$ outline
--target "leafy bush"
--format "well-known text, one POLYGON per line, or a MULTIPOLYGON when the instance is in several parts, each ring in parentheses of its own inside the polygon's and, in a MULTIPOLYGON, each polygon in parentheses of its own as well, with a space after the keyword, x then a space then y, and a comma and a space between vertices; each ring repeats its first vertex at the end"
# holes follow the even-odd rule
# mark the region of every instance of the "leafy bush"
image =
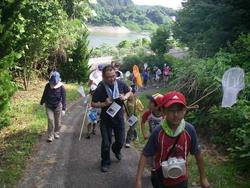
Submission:
POLYGON ((8 112, 9 108, 9 104, 11 96, 14 94, 15 89, 15 85, 11 78, 9 69, 10 69, 14 62, 19 56, 18 54, 12 53, 0 59, 0 129, 5 126, 9 124, 9 116, 8 112))
POLYGON ((218 144, 223 145, 227 148, 233 158, 237 162, 237 166, 239 166, 241 170, 248 170, 250 173, 249 168, 250 162, 250 101, 243 100, 239 100, 232 108, 228 108, 214 107, 209 110, 207 115, 209 118, 207 125, 212 129, 211 137, 212 141, 218 144))
POLYGON ((222 97, 222 93, 220 80, 222 77, 224 72, 228 67, 220 57, 205 59, 201 59, 189 58, 182 60, 175 60, 172 64, 173 81, 171 83, 170 87, 175 90, 179 90, 183 92, 187 97, 190 104, 200 99, 204 97, 205 98, 198 103, 202 109, 209 109, 211 106, 219 104, 222 97), (203 96, 210 94, 206 97, 203 96))
POLYGON ((171 32, 170 28, 170 24, 163 24, 165 25, 161 25, 152 35, 151 40, 151 46, 150 44, 152 51, 159 55, 163 55, 163 54, 168 52, 172 47, 173 45, 173 41, 170 40, 171 32))
MULTIPOLYGON (((173 79, 169 87, 172 89, 182 91, 187 97, 189 105, 190 104, 200 99, 203 99, 198 102, 200 109, 188 113, 187 120, 191 122, 197 127, 199 131, 202 131, 209 141, 216 144, 221 148, 225 149, 236 163, 240 170, 246 172, 247 168, 250 164, 250 108, 249 94, 250 92, 250 73, 245 68, 245 88, 239 93, 237 104, 230 108, 220 108, 222 97, 221 81, 224 71, 233 66, 241 65, 243 68, 248 64, 241 61, 247 62, 248 60, 244 58, 240 61, 241 57, 246 57, 245 50, 232 53, 222 51, 212 58, 203 59, 191 58, 180 60, 165 56, 165 58, 172 63, 173 79)), ((238 49, 238 47, 233 46, 234 49, 238 49)))

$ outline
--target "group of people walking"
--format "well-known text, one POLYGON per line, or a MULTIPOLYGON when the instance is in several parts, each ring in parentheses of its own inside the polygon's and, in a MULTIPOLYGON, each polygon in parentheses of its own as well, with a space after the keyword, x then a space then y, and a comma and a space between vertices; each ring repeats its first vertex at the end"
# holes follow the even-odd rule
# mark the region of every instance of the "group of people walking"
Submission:
MULTIPOLYGON (((148 88, 148 84, 152 84, 151 85, 156 87, 157 88, 164 85, 164 87, 167 86, 169 78, 172 73, 170 66, 166 64, 164 64, 162 68, 162 69, 155 66, 152 68, 148 67, 144 67, 141 73, 141 77, 144 90, 148 88)), ((127 75, 130 75, 126 78, 135 84, 136 80, 134 76, 128 71, 127 70, 127 75)))
MULTIPOLYGON (((103 66, 98 66, 98 71, 102 74, 102 79, 96 84, 92 79, 90 86, 89 112, 90 119, 87 134, 88 139, 92 130, 94 135, 96 125, 99 121, 102 140, 101 147, 101 161, 100 170, 105 173, 110 170, 111 160, 111 151, 113 152, 117 160, 122 160, 122 153, 121 151, 124 146, 129 148, 132 141, 137 138, 136 127, 141 118, 141 128, 143 137, 147 142, 143 150, 139 161, 135 183, 135 188, 142 188, 141 178, 146 164, 149 160, 151 168, 151 180, 154 188, 183 188, 187 187, 188 178, 187 171, 188 163, 187 159, 189 153, 195 156, 200 174, 200 183, 202 188, 206 188, 210 186, 205 174, 204 165, 201 149, 199 145, 195 129, 190 123, 186 122, 184 118, 188 109, 188 106, 184 95, 177 91, 170 91, 163 95, 158 93, 148 97, 148 106, 146 110, 141 102, 136 95, 136 87, 133 85, 129 86, 119 79, 117 79, 117 67, 110 65, 103 66), (129 129, 125 137, 125 123, 129 124, 129 129), (128 120, 125 122, 124 116, 126 112, 128 120), (149 126, 149 131, 147 131, 146 122, 149 126), (91 118, 90 115, 100 115, 91 118), (139 115, 144 111, 142 117, 139 115)), ((66 107, 64 86, 60 81, 60 76, 58 72, 53 72, 50 77, 49 82, 46 86, 41 101, 41 105, 45 103, 48 119, 48 141, 52 142, 54 138, 59 138, 60 122, 61 116, 65 113, 66 107)))

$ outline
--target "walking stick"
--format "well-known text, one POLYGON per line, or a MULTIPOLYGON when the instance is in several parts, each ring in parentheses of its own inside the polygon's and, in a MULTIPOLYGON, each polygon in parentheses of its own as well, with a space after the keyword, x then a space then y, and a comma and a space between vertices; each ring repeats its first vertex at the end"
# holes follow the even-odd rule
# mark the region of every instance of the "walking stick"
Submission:
POLYGON ((79 137, 79 142, 81 139, 83 128, 85 121, 87 113, 88 106, 88 102, 86 105, 86 107, 83 120, 82 122, 81 129, 79 137))

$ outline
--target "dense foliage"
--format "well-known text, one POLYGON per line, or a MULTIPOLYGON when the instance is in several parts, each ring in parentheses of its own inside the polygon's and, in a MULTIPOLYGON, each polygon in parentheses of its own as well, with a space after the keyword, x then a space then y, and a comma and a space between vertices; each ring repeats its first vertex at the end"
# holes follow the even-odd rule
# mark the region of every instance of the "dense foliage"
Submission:
POLYGON ((244 35, 250 31, 250 4, 248 0, 241 0, 237 1, 231 0, 220 0, 216 1, 206 0, 189 0, 182 4, 184 8, 179 11, 176 21, 177 21, 174 29, 175 37, 185 44, 191 49, 195 51, 200 57, 213 56, 221 48, 226 47, 228 42, 232 42, 238 38, 239 34, 243 33, 244 35))
POLYGON ((175 11, 171 9, 163 7, 155 6, 156 7, 138 6, 134 5, 131 0, 97 0, 98 4, 91 5, 95 11, 97 15, 90 19, 90 24, 95 25, 104 25, 121 26, 125 26, 132 30, 138 31, 143 30, 155 30, 158 25, 170 22, 170 16, 175 16, 175 11))
POLYGON ((200 131, 204 133, 207 138, 210 142, 215 143, 227 150, 240 169, 246 172, 248 169, 250 158, 250 126, 249 122, 250 114, 249 108, 250 100, 250 83, 249 60, 246 53, 250 46, 248 42, 249 35, 242 35, 234 42, 222 51, 217 53, 213 58, 202 59, 190 58, 183 60, 171 60, 173 68, 174 78, 171 83, 170 87, 174 89, 182 91, 187 96, 189 105, 197 101, 201 109, 189 113, 188 120, 198 127, 200 131), (233 66, 239 66, 245 68, 245 89, 239 93, 237 104, 230 108, 222 108, 221 105, 223 90, 222 92, 221 81, 224 71, 233 66))
POLYGON ((88 66, 87 62, 88 62, 90 56, 90 52, 89 52, 87 39, 88 35, 87 30, 85 30, 82 34, 82 35, 77 38, 76 42, 71 54, 69 54, 69 61, 67 62, 62 63, 59 67, 59 69, 62 75, 62 79, 66 81, 66 82, 70 81, 74 82, 77 81, 80 85, 80 83, 84 83, 87 81, 88 75, 88 66))
POLYGON ((131 41, 126 40, 122 41, 116 46, 111 46, 107 44, 104 44, 99 47, 93 49, 92 54, 91 52, 91 57, 92 57, 113 56, 114 59, 118 59, 121 60, 128 55, 139 54, 137 53, 144 54, 152 53, 150 49, 150 42, 148 39, 144 38, 140 39, 138 39, 133 42, 131 41))
POLYGON ((173 43, 171 39, 170 40, 171 33, 171 29, 169 24, 165 24, 160 26, 159 27, 152 35, 151 40, 151 44, 150 44, 152 51, 153 51, 158 55, 163 55, 163 54, 168 52, 173 46, 173 43))
POLYGON ((0 60, 0 103, 0 129, 5 126, 9 124, 8 114, 9 104, 10 98, 14 92, 16 88, 14 83, 12 80, 8 70, 13 65, 9 63, 12 62, 14 62, 19 56, 20 58, 19 54, 11 53, 0 60))
MULTIPOLYGON (((84 23, 90 14, 90 10, 87 1, 73 0, 75 1, 67 1, 51 0, 45 1, 31 0, 13 1, 3 0, 0 4, 0 46, 1 50, 0 55, 0 68, 1 72, 0 77, 0 127, 6 125, 8 121, 7 111, 10 98, 14 92, 14 85, 23 85, 24 90, 28 90, 29 84, 35 75, 48 77, 50 71, 59 67, 60 63, 67 62, 67 53, 71 54, 77 40, 86 28, 84 23)), ((87 64, 87 57, 90 55, 88 50, 82 51, 84 58, 82 58, 81 63, 87 64)), ((83 41, 85 47, 88 43, 86 37, 83 41)), ((76 70, 73 73, 87 76, 76 70)), ((74 69, 81 68, 83 67, 75 67, 74 69)), ((68 75, 68 72, 63 73, 68 75)))

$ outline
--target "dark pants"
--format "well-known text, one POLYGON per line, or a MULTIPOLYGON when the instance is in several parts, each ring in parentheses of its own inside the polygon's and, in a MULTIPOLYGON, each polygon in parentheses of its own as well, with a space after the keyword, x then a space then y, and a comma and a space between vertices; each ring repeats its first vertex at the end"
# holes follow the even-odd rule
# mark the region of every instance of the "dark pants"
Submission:
POLYGON ((101 151, 101 160, 102 158, 101 165, 103 166, 110 165, 111 163, 110 156, 110 152, 111 144, 112 144, 112 150, 115 154, 119 154, 120 153, 124 143, 125 137, 125 131, 124 120, 116 123, 111 122, 109 123, 102 121, 101 121, 100 125, 100 129, 102 138, 101 151), (114 131, 115 141, 113 144, 112 143, 112 130, 114 131))
POLYGON ((136 139, 137 135, 136 129, 135 129, 137 125, 138 124, 134 124, 134 125, 129 127, 129 129, 127 133, 126 142, 128 144, 130 144, 131 141, 135 139, 136 139))
POLYGON ((151 181, 154 188, 187 188, 188 186, 188 185, 187 181, 184 181, 178 184, 171 186, 167 186, 163 184, 162 174, 158 173, 160 172, 155 171, 153 173, 152 171, 151 177, 151 181))

